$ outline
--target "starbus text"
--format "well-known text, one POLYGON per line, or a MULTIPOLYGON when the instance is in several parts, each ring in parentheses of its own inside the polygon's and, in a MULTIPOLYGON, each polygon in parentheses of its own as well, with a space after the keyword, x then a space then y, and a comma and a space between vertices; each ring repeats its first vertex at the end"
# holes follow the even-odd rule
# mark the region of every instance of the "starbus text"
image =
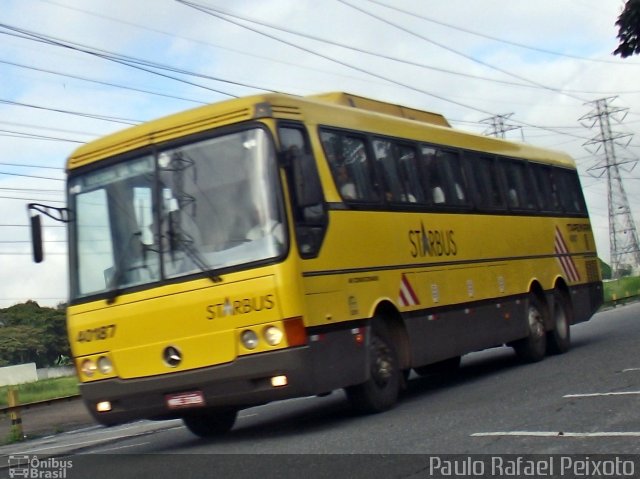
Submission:
POLYGON ((421 229, 409 230, 410 253, 413 258, 429 256, 453 256, 457 255, 457 245, 454 239, 454 230, 427 230, 421 223, 421 229))
POLYGON ((207 319, 212 320, 227 316, 252 313, 273 309, 275 305, 275 301, 273 293, 257 297, 245 298, 231 301, 228 297, 223 302, 212 304, 207 306, 207 319))

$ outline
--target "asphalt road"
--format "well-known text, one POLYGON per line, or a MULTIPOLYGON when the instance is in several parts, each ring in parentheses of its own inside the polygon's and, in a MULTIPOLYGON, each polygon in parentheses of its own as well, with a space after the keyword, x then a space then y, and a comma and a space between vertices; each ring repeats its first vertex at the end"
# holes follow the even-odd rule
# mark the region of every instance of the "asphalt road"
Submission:
MULTIPOLYGON (((412 378, 401 402, 392 410, 376 416, 353 416, 341 391, 322 398, 305 398, 275 403, 242 411, 234 429, 222 439, 207 441, 196 438, 177 421, 157 423, 147 421, 111 428, 91 427, 0 449, 0 478, 6 472, 7 456, 14 455, 67 457, 74 462, 66 477, 85 477, 72 474, 90 471, 92 477, 134 477, 138 473, 151 477, 243 477, 275 477, 295 470, 312 477, 435 477, 427 455, 462 454, 528 454, 559 455, 640 454, 640 416, 638 405, 640 394, 640 302, 599 313, 590 321, 572 328, 572 350, 564 355, 550 356, 540 363, 525 365, 519 363, 510 348, 501 348, 464 356, 459 374, 446 378, 412 378)), ((640 477, 640 463, 637 458, 633 477, 640 477)))

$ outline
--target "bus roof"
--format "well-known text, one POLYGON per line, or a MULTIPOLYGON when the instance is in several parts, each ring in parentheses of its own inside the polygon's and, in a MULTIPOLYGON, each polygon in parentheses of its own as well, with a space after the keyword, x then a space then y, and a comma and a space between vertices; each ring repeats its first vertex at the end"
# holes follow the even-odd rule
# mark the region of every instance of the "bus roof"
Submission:
POLYGON ((317 100, 355 108, 418 121, 446 127, 451 126, 444 116, 440 114, 411 108, 403 106, 375 100, 343 92, 333 92, 316 95, 312 95, 306 98, 319 99, 317 100))
POLYGON ((445 117, 439 114, 375 100, 342 92, 334 92, 304 97, 275 93, 270 93, 229 100, 188 110, 144 123, 98 139, 78 148, 68 159, 67 170, 71 170, 102 159, 144 147, 222 126, 268 117, 296 120, 304 120, 307 124, 340 127, 389 136, 416 140, 491 154, 509 156, 568 167, 575 167, 573 160, 566 154, 521 143, 502 140, 451 128, 445 117))

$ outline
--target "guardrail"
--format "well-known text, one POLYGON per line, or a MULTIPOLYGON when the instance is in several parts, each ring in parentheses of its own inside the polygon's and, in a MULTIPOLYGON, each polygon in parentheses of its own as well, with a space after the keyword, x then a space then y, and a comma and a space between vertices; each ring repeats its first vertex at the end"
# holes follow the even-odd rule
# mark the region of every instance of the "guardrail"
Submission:
POLYGON ((15 406, 0 406, 0 414, 7 414, 12 409, 18 408, 27 409, 38 406, 49 405, 60 402, 69 401, 81 397, 79 393, 74 395, 72 395, 32 402, 19 404, 15 406))
POLYGON ((607 280, 603 282, 604 288, 604 300, 605 304, 615 305, 619 303, 623 303, 630 300, 635 299, 640 296, 640 277, 625 277, 615 280, 607 280))
POLYGON ((45 406, 61 402, 73 400, 81 396, 78 394, 61 397, 19 404, 18 391, 13 388, 9 388, 8 393, 8 406, 0 407, 0 414, 4 415, 8 414, 11 420, 10 431, 10 437, 14 440, 22 440, 24 436, 22 425, 21 411, 32 407, 45 406))

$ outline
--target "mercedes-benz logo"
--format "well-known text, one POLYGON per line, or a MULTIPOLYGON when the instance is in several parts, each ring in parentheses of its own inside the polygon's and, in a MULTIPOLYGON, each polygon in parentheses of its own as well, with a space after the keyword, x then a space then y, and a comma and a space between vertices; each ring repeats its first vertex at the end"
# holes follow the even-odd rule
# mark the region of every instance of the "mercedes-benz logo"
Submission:
POLYGON ((182 359, 182 354, 175 346, 169 346, 163 350, 163 358, 166 365, 173 368, 177 367, 181 363, 182 359))

